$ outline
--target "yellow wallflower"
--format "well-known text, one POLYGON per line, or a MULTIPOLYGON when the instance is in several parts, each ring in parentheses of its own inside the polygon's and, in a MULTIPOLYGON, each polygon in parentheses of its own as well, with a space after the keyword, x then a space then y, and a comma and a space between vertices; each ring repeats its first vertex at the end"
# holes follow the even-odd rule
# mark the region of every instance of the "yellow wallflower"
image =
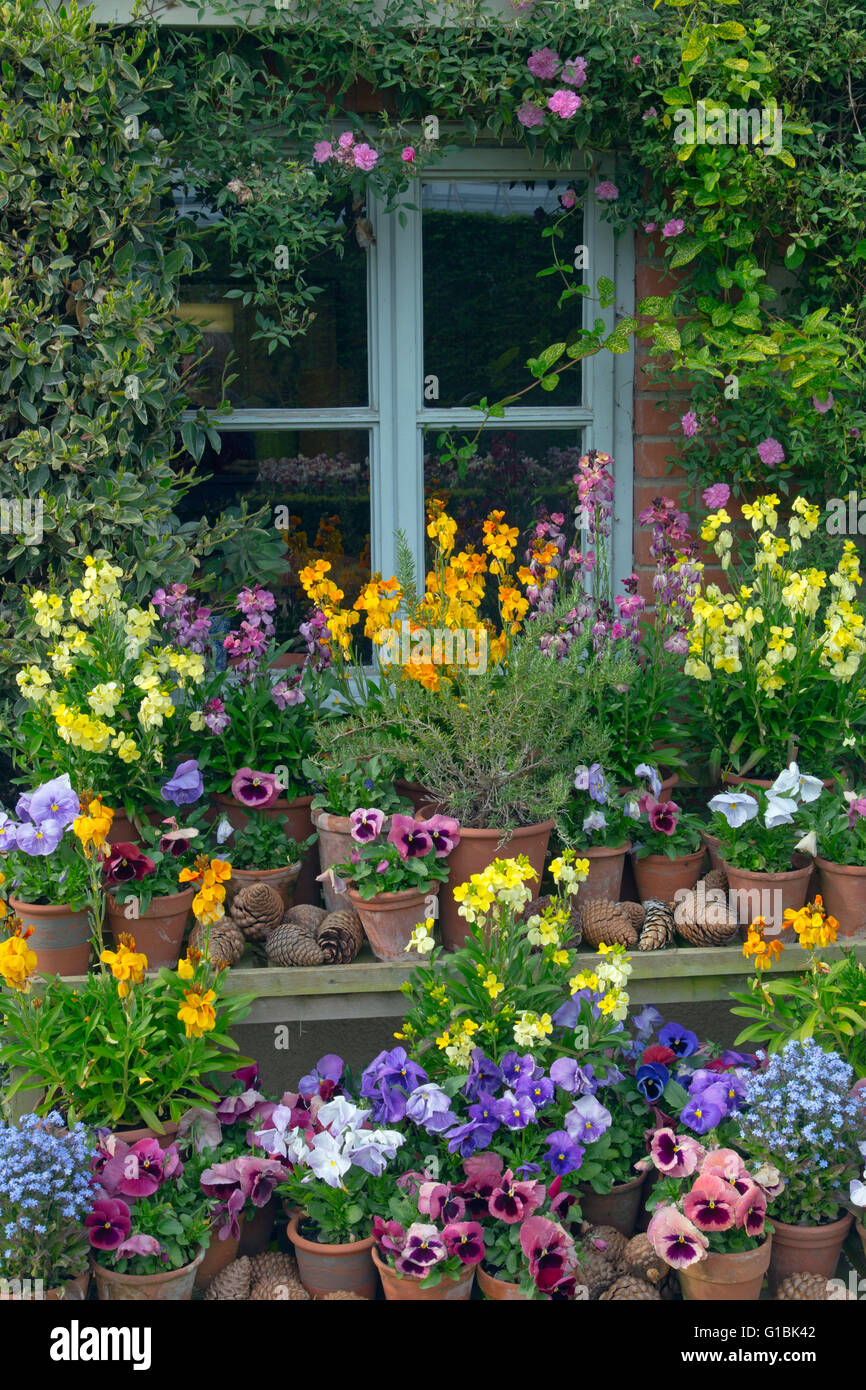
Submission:
POLYGON ((216 1026, 216 1018, 213 1006, 216 996, 214 991, 185 990, 185 1002, 178 1010, 177 1017, 185 1026, 186 1038, 200 1038, 205 1032, 212 1031, 216 1026))

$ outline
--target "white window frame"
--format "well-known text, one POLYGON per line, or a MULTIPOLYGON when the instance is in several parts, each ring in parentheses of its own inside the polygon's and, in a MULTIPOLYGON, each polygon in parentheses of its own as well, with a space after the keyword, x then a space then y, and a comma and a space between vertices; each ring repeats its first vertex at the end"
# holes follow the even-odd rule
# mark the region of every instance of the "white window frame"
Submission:
MULTIPOLYGON (((432 407, 423 400, 423 300, 420 190, 414 184, 389 214, 375 197, 369 199, 368 214, 375 228, 376 244, 368 250, 368 406, 358 407, 240 409, 216 422, 224 431, 358 429, 369 431, 372 569, 388 576, 396 570, 396 532, 401 529, 408 540, 419 575, 424 573, 424 491, 423 460, 425 427, 476 432, 481 416, 470 408, 432 407)), ((614 584, 632 571, 633 477, 632 403, 634 379, 634 350, 624 354, 600 353, 583 361, 584 405, 560 407, 549 394, 529 405, 506 407, 498 428, 582 427, 585 447, 611 452, 615 459, 615 482, 612 571, 614 584)), ((618 317, 634 312, 634 241, 628 234, 615 238, 590 190, 598 179, 613 177, 613 162, 603 160, 583 205, 583 241, 588 249, 587 283, 593 288, 602 275, 614 281, 616 305, 602 310, 592 298, 583 299, 584 327, 601 316, 609 333, 618 317)), ((576 154, 570 169, 553 168, 523 148, 477 145, 452 151, 422 175, 423 181, 561 179, 583 172, 584 160, 576 154)))

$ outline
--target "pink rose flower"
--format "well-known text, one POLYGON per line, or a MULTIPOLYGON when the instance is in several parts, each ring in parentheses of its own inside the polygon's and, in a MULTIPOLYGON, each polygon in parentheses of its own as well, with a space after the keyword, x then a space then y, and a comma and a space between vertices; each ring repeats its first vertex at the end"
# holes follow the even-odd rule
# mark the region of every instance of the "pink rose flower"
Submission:
POLYGON ((543 109, 535 103, 529 102, 524 102, 517 111, 517 120, 526 128, 530 128, 539 126, 543 124, 544 116, 543 109))
POLYGON ((819 414, 825 414, 834 407, 834 398, 832 392, 828 392, 826 401, 819 401, 817 395, 813 393, 812 400, 813 407, 819 414))
POLYGON ((564 119, 573 116, 582 104, 581 98, 573 92, 563 89, 558 89, 547 101, 547 108, 564 119))
POLYGON ((644 224, 644 230, 647 235, 652 234, 656 229, 656 223, 651 221, 644 224))
POLYGON ((570 209, 574 207, 577 201, 577 197, 574 190, 569 189, 559 197, 562 206, 567 209, 570 209))
POLYGON ((759 443, 757 449, 758 456, 764 464, 771 466, 784 461, 785 457, 784 451, 778 440, 771 436, 759 443))
POLYGON ((366 143, 359 143, 353 150, 354 163, 356 167, 368 172, 373 169, 378 159, 378 154, 366 143))
POLYGON ((607 180, 596 186, 595 193, 596 198, 606 201, 615 201, 619 196, 619 191, 616 185, 607 180))
POLYGON ((681 424, 684 436, 693 437, 698 433, 698 419, 694 411, 687 411, 681 418, 681 424))
POLYGON ((560 62, 558 54, 547 47, 534 51, 527 61, 527 67, 532 75, 541 79, 553 79, 559 70, 560 62))
POLYGON ((416 153, 414 147, 410 146, 403 147, 401 154, 402 161, 408 163, 412 163, 415 161, 416 153))
POLYGON ((354 135, 350 130, 340 135, 338 143, 340 148, 343 150, 350 148, 354 142, 354 135))
POLYGON ((586 61, 582 56, 577 58, 566 60, 560 75, 560 80, 568 85, 580 88, 585 83, 587 66, 586 61))
POLYGON ((313 160, 318 163, 323 163, 332 158, 334 153, 333 147, 331 142, 322 140, 316 143, 313 150, 313 160))
POLYGON ((663 237, 671 238, 680 235, 684 229, 684 221, 681 219, 672 219, 665 224, 662 230, 663 237))
POLYGON ((703 492, 702 499, 705 505, 711 510, 716 510, 726 505, 730 497, 731 489, 726 483, 718 483, 710 486, 703 492))

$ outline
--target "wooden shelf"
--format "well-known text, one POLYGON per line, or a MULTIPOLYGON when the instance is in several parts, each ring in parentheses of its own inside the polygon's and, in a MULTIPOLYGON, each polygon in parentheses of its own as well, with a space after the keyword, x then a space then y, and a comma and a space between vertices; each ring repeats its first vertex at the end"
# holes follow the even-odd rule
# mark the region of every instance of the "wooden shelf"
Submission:
MULTIPOLYGON (((257 996, 245 1023, 258 1023, 403 1016, 406 1000, 399 987, 418 968, 414 962, 378 962, 365 950, 353 964, 309 967, 279 967, 242 964, 229 970, 224 987, 228 993, 251 992, 257 996)), ((741 942, 718 948, 671 947, 661 951, 631 953, 632 969, 629 992, 632 1003, 662 1005, 730 999, 733 992, 744 988, 754 972, 751 963, 742 955, 741 942)), ((772 977, 800 974, 805 964, 805 955, 790 947, 772 971, 772 977)), ((575 969, 589 969, 598 958, 595 952, 579 952, 575 969)), ((866 963, 866 940, 850 941, 859 959, 866 963)), ((822 954, 830 961, 840 957, 839 947, 830 947, 822 954)))

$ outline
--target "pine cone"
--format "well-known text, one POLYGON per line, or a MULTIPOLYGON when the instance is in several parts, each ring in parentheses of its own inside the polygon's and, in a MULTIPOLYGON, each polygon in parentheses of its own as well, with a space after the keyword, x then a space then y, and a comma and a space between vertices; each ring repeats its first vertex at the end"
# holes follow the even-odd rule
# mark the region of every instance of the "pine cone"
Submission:
POLYGON ((285 905, 281 896, 275 889, 265 882, 259 881, 244 886, 236 895, 231 905, 230 914, 233 921, 239 926, 247 940, 258 941, 265 939, 270 931, 281 923, 285 910, 285 905))
POLYGON ((628 1244, 628 1238, 615 1227, 608 1225, 593 1225, 586 1222, 580 1231, 585 1242, 590 1242, 607 1260, 617 1274, 625 1271, 625 1261, 628 1244))
POLYGON ((577 1252, 578 1264, 574 1272, 577 1283, 587 1286, 589 1300, 599 1299, 600 1294, 614 1283, 618 1276, 618 1271, 612 1262, 606 1258, 605 1254, 595 1248, 591 1243, 579 1245, 577 1252))
POLYGON ((712 889, 720 889, 727 894, 729 886, 726 872, 722 869, 711 869, 704 877, 701 881, 704 883, 705 888, 708 892, 712 889))
POLYGON ((317 939, 326 963, 350 963, 357 955, 363 940, 363 930, 357 913, 353 910, 341 910, 330 913, 322 922, 317 933, 317 939))
POLYGON ((787 1277, 779 1284, 775 1297, 775 1301, 831 1301, 856 1300, 856 1295, 836 1280, 829 1280, 824 1276, 810 1272, 798 1272, 787 1277))
POLYGON ((283 923, 297 925, 316 933, 328 915, 326 909, 309 904, 299 904, 288 909, 283 918, 283 923))
POLYGON ((270 963, 281 966, 311 966, 323 964, 325 959, 323 950, 313 934, 296 925, 280 925, 271 931, 267 937, 265 949, 270 963))
POLYGON ((644 951, 662 949, 674 940, 674 914, 670 907, 656 900, 649 900, 645 905, 644 921, 639 940, 639 950, 644 951))
POLYGON ((705 891, 699 887, 680 896, 674 911, 674 917, 677 933, 692 946, 722 946, 731 941, 738 931, 737 916, 729 910, 725 895, 720 888, 705 891))
POLYGON ((216 1274, 206 1289, 204 1296, 205 1300, 218 1301, 246 1301, 250 1294, 251 1277, 250 1260, 246 1257, 240 1257, 229 1264, 216 1274))
POLYGON ((245 947, 245 939, 242 931, 232 919, 225 916, 208 928, 197 922, 190 933, 188 945, 204 954, 206 949, 207 957, 213 965, 225 964, 231 966, 237 963, 242 957, 245 947))
POLYGON ((618 910, 624 915, 635 929, 640 930, 645 920, 645 911, 646 905, 641 903, 626 901, 619 901, 617 905, 618 910))
POLYGON ((644 1301, 651 1300, 660 1301, 661 1296, 657 1288, 648 1282, 628 1274, 621 1276, 608 1288, 600 1296, 600 1301, 617 1300, 644 1301))
POLYGON ((280 1251, 265 1251, 250 1257, 251 1286, 253 1286, 267 1279, 278 1279, 299 1282, 298 1266, 294 1255, 280 1251))
POLYGON ((670 1269, 666 1262, 656 1253, 646 1234, 642 1233, 634 1236, 628 1241, 625 1251, 625 1267, 628 1274, 659 1287, 667 1279, 670 1269))
POLYGON ((618 904, 605 899, 590 899, 579 905, 583 939, 591 948, 596 948, 601 944, 613 945, 621 944, 625 947, 634 947, 638 942, 638 933, 618 904))
POLYGON ((257 1283, 250 1294, 250 1301, 310 1301, 311 1296, 298 1279, 288 1279, 277 1276, 264 1279, 257 1283))
POLYGON ((352 1300, 367 1301, 364 1296, 349 1290, 335 1290, 320 1296, 322 1301, 352 1300))

